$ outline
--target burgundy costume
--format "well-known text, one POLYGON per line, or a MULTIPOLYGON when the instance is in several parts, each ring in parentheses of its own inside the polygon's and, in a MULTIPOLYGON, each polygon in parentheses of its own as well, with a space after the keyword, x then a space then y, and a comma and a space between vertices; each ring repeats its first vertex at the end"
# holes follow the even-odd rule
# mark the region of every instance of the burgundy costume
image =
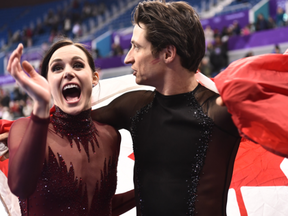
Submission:
MULTIPOLYGON (((28 198, 20 199, 21 210, 23 215, 51 215, 55 216, 70 215, 84 216, 93 215, 109 216, 112 212, 112 198, 115 192, 117 179, 116 172, 119 150, 119 145, 120 139, 116 140, 112 138, 114 134, 119 139, 119 134, 111 127, 106 125, 101 127, 108 127, 107 134, 99 132, 99 123, 93 122, 90 116, 90 110, 84 111, 76 116, 68 115, 56 107, 56 111, 51 115, 50 119, 41 119, 32 115, 30 119, 24 118, 18 120, 12 125, 9 136, 9 144, 12 142, 21 142, 20 145, 25 145, 29 151, 33 151, 35 145, 46 145, 45 157, 41 172, 36 185, 25 185, 36 189, 28 198)), ((30 173, 37 175, 37 171, 29 170, 29 167, 23 167, 23 173, 30 173)), ((18 176, 11 174, 12 181, 17 181, 18 176)), ((22 161, 13 161, 18 164, 19 166, 22 161)), ((16 153, 25 154, 25 151, 16 153)), ((15 158, 12 160, 17 160, 20 158, 15 158)))

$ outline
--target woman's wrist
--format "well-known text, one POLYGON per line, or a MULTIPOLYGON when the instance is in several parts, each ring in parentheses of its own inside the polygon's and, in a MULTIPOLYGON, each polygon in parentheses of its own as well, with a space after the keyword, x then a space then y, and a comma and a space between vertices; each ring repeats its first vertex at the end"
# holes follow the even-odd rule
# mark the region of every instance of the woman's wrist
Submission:
POLYGON ((44 119, 48 118, 50 114, 49 113, 49 104, 44 104, 46 103, 41 104, 38 102, 34 102, 33 109, 33 115, 38 117, 44 119))

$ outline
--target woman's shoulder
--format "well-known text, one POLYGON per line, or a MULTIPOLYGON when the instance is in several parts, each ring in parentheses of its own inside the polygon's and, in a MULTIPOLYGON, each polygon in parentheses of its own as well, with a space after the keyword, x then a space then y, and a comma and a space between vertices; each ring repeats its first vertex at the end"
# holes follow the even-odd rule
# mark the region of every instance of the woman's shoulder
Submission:
POLYGON ((27 131, 27 127, 28 129, 29 127, 30 118, 25 117, 17 119, 15 122, 13 122, 9 131, 8 142, 9 149, 11 152, 13 148, 18 148, 18 146, 25 134, 31 134, 30 131, 27 131))
POLYGON ((30 120, 30 117, 23 117, 21 118, 20 118, 14 121, 12 125, 11 124, 11 128, 10 130, 20 127, 26 128, 26 127, 28 124, 30 120))

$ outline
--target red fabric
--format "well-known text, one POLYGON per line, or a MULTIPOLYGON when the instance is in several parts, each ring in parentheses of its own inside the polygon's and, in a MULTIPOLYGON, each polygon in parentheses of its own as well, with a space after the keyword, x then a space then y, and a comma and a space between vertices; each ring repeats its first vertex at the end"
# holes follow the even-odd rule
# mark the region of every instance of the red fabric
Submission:
POLYGON ((0 119, 0 134, 4 133, 9 131, 11 126, 14 121, 7 120, 3 119, 0 119))
POLYGON ((288 128, 288 79, 288 59, 287 55, 277 54, 269 54, 241 59, 232 63, 228 68, 215 77, 214 81, 224 102, 232 116, 233 121, 239 130, 247 136, 267 149, 279 155, 288 157, 288 138, 287 134, 288 128))
POLYGON ((135 160, 135 158, 134 153, 132 153, 127 157, 133 160, 135 160))
POLYGON ((8 159, 4 161, 1 161, 0 164, 0 169, 6 176, 7 178, 8 176, 8 167, 9 159, 8 159))
MULTIPOLYGON (((9 131, 11 126, 14 121, 12 121, 1 119, 0 122, 0 134, 4 133, 9 131)), ((6 176, 7 178, 8 174, 8 164, 9 160, 4 160, 6 161, 1 161, 0 164, 0 169, 6 176)))
POLYGON ((244 203, 242 195, 240 190, 242 186, 253 186, 288 186, 288 180, 281 169, 280 170, 280 165, 284 158, 276 155, 266 150, 260 146, 246 139, 242 139, 240 145, 235 161, 232 179, 230 186, 232 188, 235 190, 238 204, 241 216, 247 216, 247 212, 244 203))

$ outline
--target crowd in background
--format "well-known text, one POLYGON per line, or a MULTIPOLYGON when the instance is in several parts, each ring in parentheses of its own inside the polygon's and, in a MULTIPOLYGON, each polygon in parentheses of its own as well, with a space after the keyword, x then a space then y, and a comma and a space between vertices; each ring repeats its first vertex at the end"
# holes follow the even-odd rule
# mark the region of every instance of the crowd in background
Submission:
MULTIPOLYGON (((219 29, 213 29, 209 26, 205 27, 204 31, 206 42, 206 52, 204 57, 199 68, 201 72, 210 77, 213 77, 228 66, 229 61, 227 51, 228 53, 228 40, 231 36, 248 35, 260 31, 283 27, 288 25, 287 19, 287 15, 283 9, 284 8, 279 7, 275 18, 270 17, 266 20, 262 14, 258 14, 257 18, 254 24, 249 24, 243 27, 240 26, 236 19, 230 27, 224 27, 220 32, 219 29)), ((272 52, 275 53, 279 53, 281 52, 278 45, 276 43, 275 48, 272 52)), ((253 52, 248 52, 244 57, 248 57, 253 55, 253 52)))
MULTIPOLYGON (((10 30, 8 34, 9 44, 22 42, 26 48, 33 45, 33 36, 44 34, 48 32, 50 36, 47 42, 52 43, 56 41, 59 37, 66 36, 72 38, 78 38, 88 33, 87 25, 83 25, 83 21, 89 18, 104 14, 107 9, 106 5, 102 2, 97 4, 83 0, 74 0, 63 9, 55 11, 49 10, 45 19, 42 23, 39 19, 36 26, 25 26, 22 31, 19 30, 12 34, 10 30)), ((218 59, 220 53, 223 55, 220 60, 220 64, 218 60, 216 66, 212 62, 211 74, 218 73, 220 65, 227 66, 227 61, 225 61, 225 56, 227 51, 227 47, 225 47, 225 43, 231 35, 248 35, 256 31, 260 31, 279 27, 286 26, 288 17, 283 8, 278 7, 276 16, 266 19, 262 14, 258 14, 257 18, 254 24, 249 24, 245 26, 240 26, 236 19, 231 26, 225 27, 221 30, 217 29, 211 29, 208 25, 205 29, 205 33, 207 44, 210 48, 216 46, 216 58, 218 59), (217 41, 218 36, 220 37, 224 47, 222 48, 217 41), (219 54, 219 48, 221 49, 219 54)), ((123 55, 123 49, 121 48, 121 44, 111 44, 111 56, 123 55)), ((213 53, 213 50, 207 50, 208 54, 213 53)), ((96 57, 101 57, 97 52, 96 57)), ((90 26, 96 26, 92 22, 90 26)), ((204 58, 204 63, 207 61, 204 58)))
POLYGON ((10 90, 5 90, 1 88, 0 89, 0 119, 15 120, 19 118, 24 116, 27 117, 31 114, 33 106, 33 102, 31 98, 23 91, 17 87, 15 87, 12 91, 10 90))
MULTIPOLYGON (((86 27, 81 23, 86 19, 92 17, 96 17, 99 15, 103 15, 106 10, 106 5, 102 2, 98 4, 86 1, 85 0, 83 4, 79 4, 84 0, 74 0, 63 9, 53 10, 49 10, 43 22, 39 19, 37 20, 37 24, 24 27, 23 30, 19 30, 13 33, 8 29, 8 46, 13 43, 23 43, 25 47, 29 47, 33 45, 33 36, 39 36, 45 34, 50 34, 49 38, 49 42, 53 43, 60 35, 75 38, 80 37, 88 31, 86 27)), ((90 25, 93 26, 93 24, 90 25)))
MULTIPOLYGON (((206 52, 199 67, 200 71, 209 77, 213 77, 228 66, 229 61, 227 52, 228 52, 228 38, 235 35, 248 35, 253 33, 259 31, 287 26, 287 15, 283 9, 279 7, 277 10, 277 17, 265 19, 262 14, 258 14, 257 19, 254 24, 249 24, 245 26, 240 26, 236 19, 231 26, 225 27, 221 30, 217 29, 213 29, 209 26, 205 27, 204 31, 206 42, 206 52)), ((39 35, 45 33, 45 29, 50 29, 51 33, 50 34, 49 42, 42 45, 43 51, 49 47, 48 43, 53 43, 58 35, 64 35, 68 36, 69 32, 73 34, 72 37, 79 37, 85 33, 85 31, 81 26, 81 21, 85 19, 105 12, 106 8, 104 2, 97 5, 93 3, 85 2, 81 9, 82 13, 76 12, 79 8, 79 4, 78 0, 73 0, 66 10, 54 12, 53 10, 49 11, 44 23, 40 23, 34 28, 25 28, 21 34, 11 36, 11 40, 24 43, 24 46, 30 46, 33 44, 32 39, 32 35, 39 35)), ((32 109, 32 101, 28 95, 17 87, 12 91, 4 90, 0 88, 0 118, 13 120, 23 116, 30 116, 32 109)), ((124 55, 120 43, 115 42, 111 47, 113 56, 124 55)), ((271 53, 281 53, 280 47, 276 44, 271 53)), ((244 57, 253 56, 253 52, 249 51, 244 57)), ((99 55, 96 51, 95 57, 99 57, 99 55)))

